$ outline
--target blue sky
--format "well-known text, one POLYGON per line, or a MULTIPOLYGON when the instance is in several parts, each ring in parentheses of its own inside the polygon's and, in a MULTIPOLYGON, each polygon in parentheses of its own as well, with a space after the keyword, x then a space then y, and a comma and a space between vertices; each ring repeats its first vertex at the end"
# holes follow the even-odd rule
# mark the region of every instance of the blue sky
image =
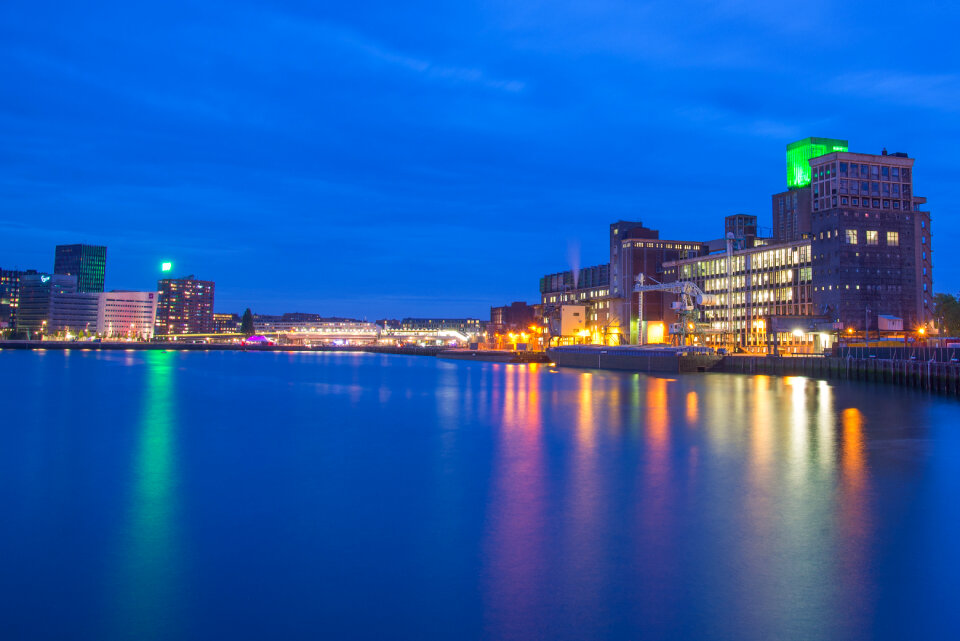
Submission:
POLYGON ((719 236, 727 213, 755 213, 770 226, 770 195, 785 186, 785 143, 810 135, 847 138, 853 152, 906 151, 916 158, 915 187, 933 211, 936 291, 960 290, 960 260, 950 250, 960 230, 951 210, 960 197, 956 157, 960 135, 960 49, 955 42, 960 10, 950 3, 806 2, 794 6, 765 2, 500 1, 323 3, 171 1, 147 7, 137 3, 3 2, 0 12, 0 267, 51 269, 55 243, 88 242, 108 245, 107 287, 151 289, 162 259, 174 260, 177 271, 217 281, 217 311, 304 311, 372 318, 415 315, 488 316, 488 306, 535 299, 540 275, 568 268, 573 253, 583 266, 607 261, 607 224, 618 219, 641 220, 672 238, 708 239, 719 236))

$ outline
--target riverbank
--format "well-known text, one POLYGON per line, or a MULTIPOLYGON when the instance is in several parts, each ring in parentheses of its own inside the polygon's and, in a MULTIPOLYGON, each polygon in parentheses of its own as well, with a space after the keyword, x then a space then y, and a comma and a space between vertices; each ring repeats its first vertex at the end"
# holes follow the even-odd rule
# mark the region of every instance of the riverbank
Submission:
POLYGON ((445 348, 436 347, 403 346, 405 347, 369 345, 365 346, 307 346, 285 345, 242 345, 235 343, 189 343, 167 342, 99 342, 71 341, 0 341, 0 349, 31 350, 68 350, 91 351, 103 350, 140 351, 235 351, 258 352, 359 352, 391 354, 435 356, 445 348))

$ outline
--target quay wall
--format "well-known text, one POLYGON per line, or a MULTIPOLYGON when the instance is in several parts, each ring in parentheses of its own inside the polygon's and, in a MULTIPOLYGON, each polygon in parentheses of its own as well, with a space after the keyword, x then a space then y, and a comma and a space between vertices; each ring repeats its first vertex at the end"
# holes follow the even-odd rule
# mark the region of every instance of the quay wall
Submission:
POLYGON ((726 356, 720 364, 719 371, 733 373, 807 376, 826 379, 853 380, 889 384, 926 390, 960 397, 960 363, 928 360, 838 357, 818 357, 726 356))

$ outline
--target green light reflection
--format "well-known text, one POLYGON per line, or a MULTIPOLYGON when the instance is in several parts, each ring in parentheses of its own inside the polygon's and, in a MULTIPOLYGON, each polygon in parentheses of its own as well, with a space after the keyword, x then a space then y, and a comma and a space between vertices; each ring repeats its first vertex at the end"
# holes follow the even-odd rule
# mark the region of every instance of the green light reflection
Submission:
POLYGON ((174 615, 178 578, 178 551, 175 456, 175 399, 173 391, 175 354, 163 351, 146 351, 143 356, 146 366, 144 401, 132 477, 128 527, 124 533, 121 548, 121 567, 116 625, 120 628, 120 638, 139 639, 172 638, 170 626, 179 618, 174 615))

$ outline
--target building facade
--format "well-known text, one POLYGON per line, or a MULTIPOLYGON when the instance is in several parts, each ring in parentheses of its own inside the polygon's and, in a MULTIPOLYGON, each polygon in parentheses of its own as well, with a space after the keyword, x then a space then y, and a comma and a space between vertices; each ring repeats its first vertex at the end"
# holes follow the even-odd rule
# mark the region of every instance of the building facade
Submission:
POLYGON ((109 338, 127 338, 148 340, 154 336, 159 296, 157 292, 121 291, 104 292, 98 295, 97 334, 109 338))
POLYGON ((77 287, 77 276, 69 275, 42 273, 24 274, 20 277, 19 297, 16 323, 17 333, 24 333, 29 337, 34 337, 39 334, 46 333, 50 325, 54 299, 65 294, 75 294, 77 287))
POLYGON ((101 246, 78 244, 71 245, 58 245, 55 250, 54 273, 59 274, 77 276, 77 291, 82 293, 91 292, 104 292, 106 246, 101 246))
POLYGON ((240 331, 242 320, 241 316, 235 313, 213 313, 214 332, 219 334, 228 333, 236 333, 240 331))
POLYGON ((640 334, 644 329, 644 323, 652 321, 670 321, 671 314, 670 305, 674 296, 659 292, 634 293, 633 288, 639 275, 643 274, 646 283, 663 282, 666 277, 664 264, 676 260, 707 254, 707 244, 699 241, 659 239, 659 231, 647 228, 641 224, 619 221, 610 225, 611 251, 611 295, 609 304, 611 323, 618 327, 617 333, 622 336, 621 342, 633 344, 640 342, 640 334), (643 319, 639 318, 642 307, 643 319), (643 295, 642 306, 640 299, 643 295))
POLYGON ((671 262, 664 266, 668 281, 689 281, 695 283, 702 291, 715 297, 715 304, 701 306, 700 326, 694 328, 707 346, 724 346, 762 353, 775 343, 785 352, 818 352, 824 341, 822 335, 827 319, 816 318, 812 296, 813 280, 810 240, 802 240, 787 244, 755 247, 728 253, 716 254, 671 262), (775 335, 770 331, 774 327, 788 327, 775 335), (781 320, 776 319, 795 319, 792 325, 781 320))
POLYGON ((915 194, 913 186, 913 160, 904 153, 887 154, 885 150, 879 155, 844 152, 831 153, 811 159, 812 234, 811 245, 814 282, 813 300, 818 313, 831 317, 848 327, 876 329, 878 314, 902 318, 906 327, 914 329, 929 323, 933 319, 932 236, 930 213, 921 209, 927 200, 915 194))
POLYGON ((196 334, 204 334, 213 333, 215 328, 213 315, 215 282, 197 279, 194 275, 179 278, 161 279, 158 283, 158 302, 156 316, 155 335, 196 334))
POLYGON ((15 327, 20 295, 21 278, 25 274, 37 274, 36 270, 10 270, 0 269, 0 329, 11 329, 15 327))

